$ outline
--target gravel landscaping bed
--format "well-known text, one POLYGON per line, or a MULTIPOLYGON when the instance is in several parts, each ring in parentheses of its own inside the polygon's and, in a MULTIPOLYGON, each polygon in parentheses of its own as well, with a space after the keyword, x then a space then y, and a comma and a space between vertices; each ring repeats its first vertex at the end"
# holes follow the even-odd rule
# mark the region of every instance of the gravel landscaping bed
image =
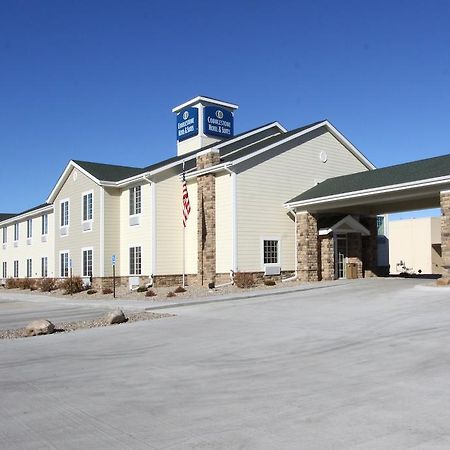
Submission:
MULTIPOLYGON (((63 322, 55 324, 56 327, 55 332, 70 332, 82 329, 101 327, 108 326, 113 326, 106 322, 106 317, 99 317, 99 318, 90 320, 67 322, 63 322)), ((126 313, 127 320, 125 323, 147 320, 151 320, 174 316, 173 314, 144 312, 138 312, 134 313, 126 313)), ((28 337, 25 328, 18 328, 20 329, 4 330, 0 330, 0 339, 10 339, 28 337)))

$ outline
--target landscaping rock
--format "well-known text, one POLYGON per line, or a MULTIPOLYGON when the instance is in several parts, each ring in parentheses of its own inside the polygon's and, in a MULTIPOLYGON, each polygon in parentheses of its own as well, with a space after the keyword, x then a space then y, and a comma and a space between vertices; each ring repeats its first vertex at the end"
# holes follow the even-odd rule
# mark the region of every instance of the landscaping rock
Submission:
POLYGON ((126 318, 122 310, 118 309, 108 313, 106 316, 106 320, 108 324, 117 324, 121 323, 126 322, 126 318))
POLYGON ((26 334, 29 336, 52 334, 54 332, 55 328, 54 324, 47 320, 46 320, 40 319, 42 320, 35 320, 29 323, 26 327, 26 334))
POLYGON ((437 280, 436 284, 439 286, 446 286, 450 285, 450 278, 441 278, 437 280))

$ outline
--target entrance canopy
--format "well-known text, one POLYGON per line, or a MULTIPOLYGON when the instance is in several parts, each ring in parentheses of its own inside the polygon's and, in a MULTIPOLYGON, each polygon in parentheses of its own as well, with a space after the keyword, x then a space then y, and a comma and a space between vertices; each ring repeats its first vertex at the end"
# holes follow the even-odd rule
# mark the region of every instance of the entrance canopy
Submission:
POLYGON ((285 203, 285 207, 299 211, 307 211, 311 213, 317 213, 322 212, 372 215, 440 207, 440 191, 450 191, 450 155, 446 155, 417 161, 328 179, 285 203))
POLYGON ((322 226, 319 230, 319 235, 327 235, 332 232, 337 234, 358 233, 364 236, 370 236, 370 231, 354 218, 350 215, 348 215, 343 218, 330 226, 322 226))

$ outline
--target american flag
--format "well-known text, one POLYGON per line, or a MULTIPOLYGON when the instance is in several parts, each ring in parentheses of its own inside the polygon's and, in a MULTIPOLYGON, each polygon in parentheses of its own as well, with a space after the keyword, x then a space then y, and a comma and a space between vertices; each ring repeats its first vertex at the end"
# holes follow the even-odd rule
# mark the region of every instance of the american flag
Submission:
POLYGON ((185 179, 185 172, 183 171, 182 191, 183 211, 183 224, 185 228, 186 226, 187 220, 190 212, 191 210, 188 193, 186 180, 185 179))

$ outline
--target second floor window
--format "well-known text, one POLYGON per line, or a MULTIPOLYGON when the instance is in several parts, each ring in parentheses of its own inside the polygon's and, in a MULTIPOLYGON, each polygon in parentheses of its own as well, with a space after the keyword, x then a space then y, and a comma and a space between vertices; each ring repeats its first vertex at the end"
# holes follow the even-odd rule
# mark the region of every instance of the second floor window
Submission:
POLYGON ((69 226, 69 202, 70 201, 66 200, 61 202, 60 215, 60 223, 61 227, 69 226))
POLYGON ((14 241, 18 241, 19 239, 19 223, 15 223, 17 224, 14 224, 14 241))
POLYGON ((32 219, 28 219, 27 222, 27 238, 31 238, 32 236, 32 219))
POLYGON ((46 214, 45 213, 42 217, 42 221, 41 225, 42 225, 41 229, 42 235, 47 235, 48 233, 48 215, 46 214))
POLYGON ((130 198, 129 211, 130 215, 134 215, 142 213, 141 212, 141 186, 135 186, 137 187, 130 188, 129 191, 130 198))
POLYGON ((3 227, 2 232, 2 242, 3 244, 7 243, 7 227, 3 227))
POLYGON ((83 195, 83 213, 82 211, 83 217, 83 221, 89 221, 93 219, 93 195, 92 193, 88 193, 83 195))

